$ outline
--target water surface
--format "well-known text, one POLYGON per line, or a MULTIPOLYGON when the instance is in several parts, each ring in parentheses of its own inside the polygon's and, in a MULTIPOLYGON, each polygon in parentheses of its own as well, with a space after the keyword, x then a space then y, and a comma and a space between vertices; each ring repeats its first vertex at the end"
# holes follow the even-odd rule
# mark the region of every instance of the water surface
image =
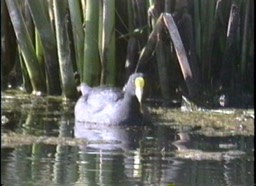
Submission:
POLYGON ((177 127, 173 120, 166 120, 163 126, 162 118, 154 118, 154 126, 128 127, 87 128, 80 124, 75 125, 73 112, 74 102, 53 98, 31 97, 27 96, 16 98, 5 93, 2 97, 2 128, 1 165, 1 183, 7 186, 24 185, 112 185, 185 185, 194 186, 216 185, 221 186, 232 185, 241 185, 248 186, 254 184, 254 137, 249 135, 211 136, 205 135, 196 131, 177 127))

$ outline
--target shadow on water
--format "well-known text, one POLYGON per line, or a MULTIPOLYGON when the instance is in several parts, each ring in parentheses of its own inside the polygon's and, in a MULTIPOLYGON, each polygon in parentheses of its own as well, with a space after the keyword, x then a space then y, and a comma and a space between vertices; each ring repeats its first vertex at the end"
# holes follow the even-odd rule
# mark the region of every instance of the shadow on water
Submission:
POLYGON ((1 175, 2 184, 9 185, 197 185, 253 185, 254 171, 254 145, 253 136, 207 136, 199 133, 195 130, 160 125, 156 119, 153 126, 105 127, 99 127, 92 124, 74 123, 73 108, 74 102, 42 98, 16 99, 4 97, 3 102, 2 122, 1 175))

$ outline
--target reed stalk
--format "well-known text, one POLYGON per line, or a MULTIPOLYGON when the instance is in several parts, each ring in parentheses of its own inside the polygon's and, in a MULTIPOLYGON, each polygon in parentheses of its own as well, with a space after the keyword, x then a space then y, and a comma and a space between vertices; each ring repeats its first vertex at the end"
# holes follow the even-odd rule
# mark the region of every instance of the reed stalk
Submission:
POLYGON ((20 47, 21 51, 31 82, 33 90, 33 93, 44 92, 46 91, 45 79, 42 72, 39 64, 37 58, 31 38, 29 35, 25 22, 18 4, 18 0, 6 0, 7 7, 9 12, 10 16, 14 29, 18 44, 20 47))
POLYGON ((83 60, 84 42, 83 21, 83 16, 82 14, 83 10, 80 2, 75 0, 68 0, 70 13, 72 28, 74 45, 75 49, 75 55, 78 72, 82 79, 83 73, 82 74, 83 65, 83 60))
POLYGON ((70 44, 69 46, 70 41, 68 36, 67 19, 67 14, 66 10, 68 6, 67 1, 59 0, 53 0, 54 13, 55 23, 57 46, 58 55, 60 70, 60 74, 62 90, 63 95, 67 98, 73 98, 77 96, 76 89, 75 81, 73 75, 74 71, 73 70, 71 58, 70 44))
POLYGON ((98 38, 99 8, 99 1, 92 0, 88 0, 87 2, 86 0, 86 15, 85 20, 84 37, 84 62, 83 71, 82 82, 84 82, 91 86, 99 85, 100 81, 100 73, 101 71, 99 55, 98 42, 98 38))
POLYGON ((34 24, 37 29, 38 33, 40 37, 43 48, 45 62, 44 65, 45 65, 47 90, 48 94, 55 95, 60 95, 61 91, 60 82, 59 68, 57 52, 57 48, 56 39, 54 33, 54 32, 51 28, 50 20, 48 18, 41 0, 27 0, 28 5, 33 19, 34 24))
POLYGON ((103 0, 103 4, 102 5, 103 7, 102 12, 103 10, 102 19, 102 30, 98 31, 101 33, 102 37, 102 44, 100 47, 102 52, 101 55, 101 84, 106 84, 115 85, 116 71, 115 50, 115 1, 113 0, 103 0))

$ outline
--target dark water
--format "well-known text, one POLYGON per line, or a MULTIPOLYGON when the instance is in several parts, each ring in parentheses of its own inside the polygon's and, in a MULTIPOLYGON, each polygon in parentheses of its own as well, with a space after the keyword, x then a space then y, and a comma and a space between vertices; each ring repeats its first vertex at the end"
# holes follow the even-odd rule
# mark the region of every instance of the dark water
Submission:
POLYGON ((1 161, 1 183, 7 186, 20 185, 93 185, 167 185, 171 186, 175 185, 202 186, 209 185, 224 186, 247 186, 254 185, 254 147, 253 136, 208 137, 194 132, 189 132, 160 125, 156 121, 154 126, 140 127, 131 127, 85 128, 83 124, 77 124, 74 130, 73 102, 68 102, 47 98, 34 98, 30 97, 15 99, 11 96, 2 95, 2 135, 12 132, 40 138, 45 137, 64 137, 68 139, 76 139, 73 137, 85 137, 91 140, 88 145, 70 145, 58 143, 44 143, 39 140, 27 142, 22 138, 14 143, 9 142, 2 136, 1 161), (209 151, 213 154, 202 154, 209 151), (198 154, 196 150, 200 150, 198 154))

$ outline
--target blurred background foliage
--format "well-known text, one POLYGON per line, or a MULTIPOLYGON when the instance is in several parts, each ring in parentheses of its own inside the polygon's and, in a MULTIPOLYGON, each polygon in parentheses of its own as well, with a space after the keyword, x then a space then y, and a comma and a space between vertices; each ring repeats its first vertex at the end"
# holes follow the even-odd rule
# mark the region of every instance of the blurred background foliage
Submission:
MULTIPOLYGON (((227 94, 236 95, 254 95, 254 0, 213 0, 209 1, 195 0, 106 0, 1 0, 1 52, 2 78, 1 82, 2 88, 13 87, 20 87, 27 92, 36 94, 43 93, 50 95, 62 95, 67 98, 74 98, 78 96, 76 87, 80 82, 85 82, 91 86, 103 85, 122 86, 129 76, 136 69, 145 73, 149 80, 147 96, 169 100, 186 93, 186 87, 177 56, 173 40, 168 33, 166 27, 156 34, 156 44, 146 61, 139 63, 142 51, 147 45, 150 36, 161 13, 170 13, 174 19, 180 35, 193 76, 193 85, 196 90, 192 97, 227 94)), ((242 100, 246 99, 242 96, 242 100)))

